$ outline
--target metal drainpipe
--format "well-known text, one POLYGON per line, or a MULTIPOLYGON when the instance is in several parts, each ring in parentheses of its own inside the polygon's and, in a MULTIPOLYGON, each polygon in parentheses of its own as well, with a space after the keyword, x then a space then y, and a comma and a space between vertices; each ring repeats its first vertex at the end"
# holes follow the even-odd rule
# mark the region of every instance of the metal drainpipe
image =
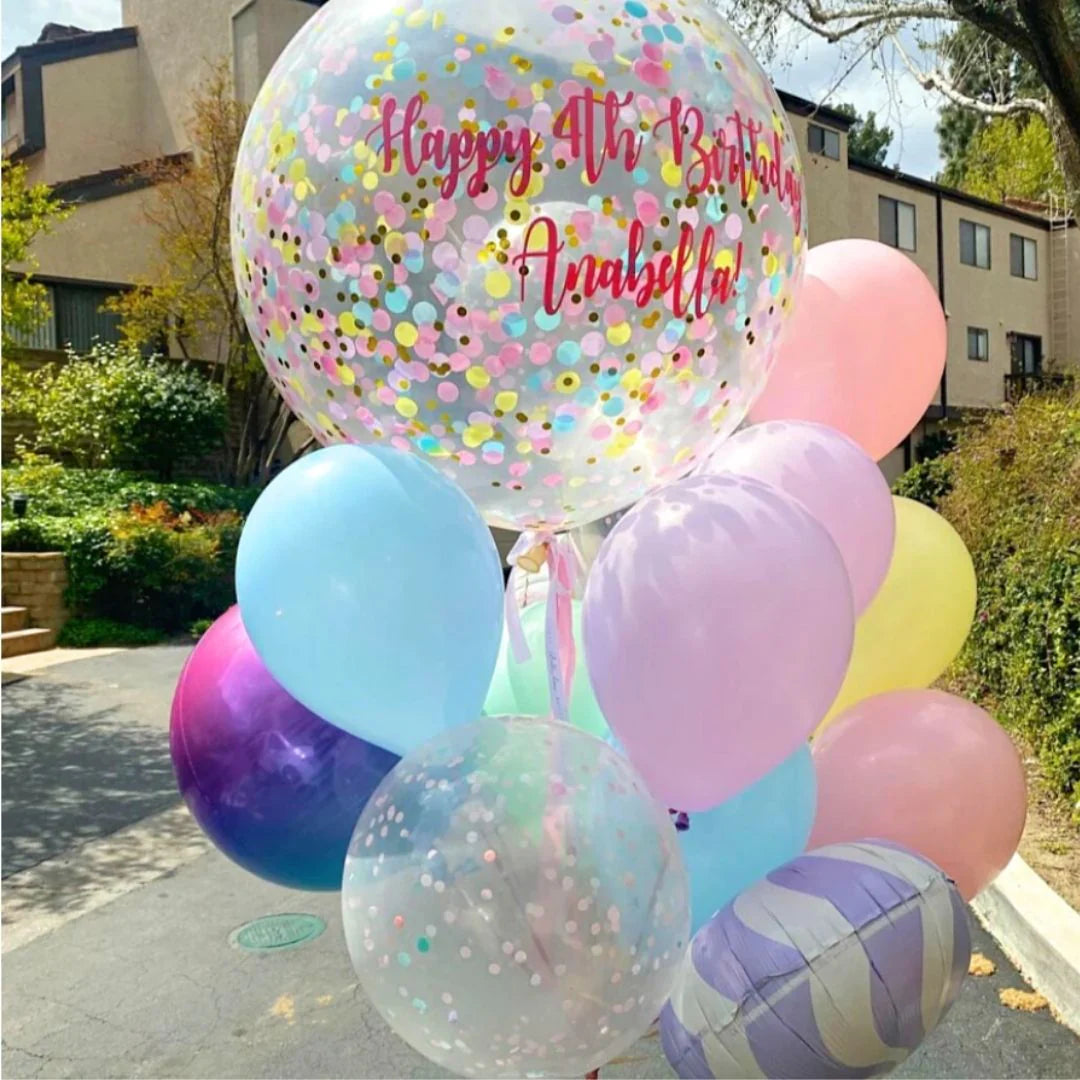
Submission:
MULTIPOLYGON (((943 237, 943 202, 941 192, 935 192, 936 214, 937 267, 939 301, 944 313, 946 301, 944 260, 943 237)), ((945 366, 943 368, 940 384, 940 392, 942 415, 942 422, 948 419, 947 376, 947 369, 948 349, 947 349, 945 366)))

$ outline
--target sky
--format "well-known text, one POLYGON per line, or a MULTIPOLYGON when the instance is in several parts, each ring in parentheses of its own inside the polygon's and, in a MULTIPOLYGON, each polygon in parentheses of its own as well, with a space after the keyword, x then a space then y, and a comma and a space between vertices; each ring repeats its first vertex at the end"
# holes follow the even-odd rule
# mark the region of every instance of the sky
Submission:
MULTIPOLYGON (((937 100, 920 89, 906 72, 897 71, 889 78, 866 59, 857 65, 836 89, 835 84, 849 64, 838 48, 794 26, 782 35, 784 61, 769 64, 771 76, 778 87, 812 100, 833 103, 849 101, 862 113, 871 110, 893 129, 895 137, 886 162, 914 175, 931 178, 940 167, 935 126, 937 118, 937 100)), ((33 43, 45 22, 72 24, 92 31, 120 25, 120 0, 6 0, 0 9, 2 13, 2 53, 6 57, 16 46, 33 43)))

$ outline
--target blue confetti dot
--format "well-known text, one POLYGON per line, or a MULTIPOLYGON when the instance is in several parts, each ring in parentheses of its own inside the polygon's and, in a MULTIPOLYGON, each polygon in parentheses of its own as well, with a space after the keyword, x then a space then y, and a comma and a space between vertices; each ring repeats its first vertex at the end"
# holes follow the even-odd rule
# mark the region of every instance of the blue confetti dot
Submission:
POLYGON ((556 348, 556 358, 561 365, 566 366, 572 366, 576 364, 580 358, 581 354, 581 349, 579 344, 575 341, 564 341, 556 348))
POLYGON ((437 311, 433 304, 426 301, 422 301, 414 305, 412 313, 415 321, 421 324, 434 322, 437 316, 437 311))
POLYGON ((562 317, 560 313, 550 314, 543 310, 539 310, 534 317, 534 322, 539 329, 549 332, 554 330, 560 325, 562 317))
POLYGON ((422 252, 418 251, 411 251, 406 253, 403 259, 403 264, 409 272, 414 273, 420 271, 423 267, 424 261, 422 252))
POLYGON ((682 43, 685 38, 681 30, 673 24, 665 24, 663 31, 664 36, 669 40, 676 43, 682 43))
POLYGON ((680 340, 684 336, 686 328, 686 324, 683 320, 673 319, 668 321, 665 327, 664 333, 676 341, 680 340))
POLYGON ((438 439, 428 433, 417 437, 414 441, 418 449, 426 453, 433 453, 439 450, 440 444, 438 439))
POLYGON ((777 274, 770 279, 770 294, 775 297, 779 294, 782 288, 783 280, 781 275, 777 274))
POLYGON ((642 18, 646 17, 648 13, 646 6, 638 0, 627 0, 625 7, 626 12, 633 17, 642 18))
POLYGON ((486 441, 482 446, 483 453, 488 454, 497 454, 500 458, 504 455, 505 447, 500 441, 486 441))
POLYGON ((440 292, 449 297, 454 297, 460 291, 461 285, 460 279, 454 274, 448 271, 441 271, 435 278, 434 285, 440 292))
POLYGON ((605 369, 596 377, 596 385, 602 390, 607 390, 611 389, 618 384, 620 376, 617 369, 605 369))
POLYGON ((575 402, 583 406, 588 407, 594 405, 598 400, 599 395, 594 387, 582 387, 574 397, 575 402))
POLYGON ((570 413, 558 413, 553 420, 553 426, 556 431, 565 432, 572 430, 575 426, 577 422, 576 418, 570 413))
POLYGON ((623 410, 624 404, 621 398, 613 397, 603 404, 602 411, 605 415, 611 417, 618 416, 623 410))
POLYGON ((395 314, 400 314, 406 311, 409 303, 410 297, 407 290, 401 286, 393 290, 388 290, 385 295, 384 302, 386 308, 391 312, 395 314))
POLYGON ((641 185, 647 182, 650 176, 644 167, 638 166, 632 171, 632 178, 636 184, 641 185))
POLYGON ((365 301, 359 301, 352 306, 352 313, 357 320, 369 325, 373 315, 373 308, 365 301))
POLYGON ((391 70, 393 77, 397 80, 404 80, 414 77, 416 70, 416 66, 415 61, 411 58, 405 58, 394 63, 391 70))
POLYGON ((644 27, 642 33, 646 42, 654 44, 662 43, 664 35, 660 28, 650 24, 644 27))
POLYGON ((506 315, 502 321, 502 328, 509 336, 517 338, 523 336, 526 332, 528 328, 528 321, 524 316, 517 312, 513 312, 506 315))

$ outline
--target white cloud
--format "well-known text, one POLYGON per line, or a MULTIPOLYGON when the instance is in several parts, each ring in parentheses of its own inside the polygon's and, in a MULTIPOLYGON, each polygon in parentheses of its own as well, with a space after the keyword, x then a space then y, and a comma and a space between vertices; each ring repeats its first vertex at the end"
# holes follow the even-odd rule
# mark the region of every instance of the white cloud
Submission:
POLYGON ((121 25, 121 0, 8 0, 2 7, 2 26, 0 30, 0 48, 5 57, 19 46, 31 44, 36 40, 43 26, 49 22, 78 26, 87 30, 101 30, 121 25))

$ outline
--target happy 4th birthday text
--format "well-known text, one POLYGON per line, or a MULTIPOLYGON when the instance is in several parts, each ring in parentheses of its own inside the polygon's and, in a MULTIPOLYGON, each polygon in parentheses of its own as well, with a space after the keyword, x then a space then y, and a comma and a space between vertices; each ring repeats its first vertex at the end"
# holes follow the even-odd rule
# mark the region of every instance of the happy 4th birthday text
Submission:
MULTIPOLYGON (((548 215, 534 217, 524 231, 522 251, 511 260, 519 270, 521 301, 525 299, 530 262, 536 262, 541 282, 543 305, 548 314, 556 314, 571 293, 590 299, 603 292, 644 309, 659 293, 668 295, 675 315, 702 317, 717 299, 722 304, 728 301, 743 266, 742 240, 736 242, 732 257, 722 268, 711 265, 719 246, 714 225, 696 230, 686 222, 680 224, 676 251, 645 255, 645 223, 636 217, 627 224, 626 255, 615 258, 587 254, 578 259, 567 259, 558 223, 548 215)), ((797 232, 802 214, 802 186, 796 166, 785 161, 780 134, 737 109, 725 118, 725 126, 710 131, 702 110, 673 95, 666 114, 650 126, 651 137, 667 139, 687 194, 694 195, 737 187, 744 207, 755 189, 787 206, 797 232)), ((453 198, 460 187, 473 199, 485 190, 491 173, 501 162, 513 163, 507 189, 515 199, 526 196, 543 139, 527 126, 480 129, 421 125, 424 98, 416 93, 401 106, 392 96, 383 99, 381 121, 367 133, 367 139, 381 148, 382 169, 389 174, 398 158, 406 174, 414 176, 427 166, 443 174, 439 190, 443 198, 453 198)), ((569 98, 552 123, 552 135, 562 143, 569 161, 580 162, 588 184, 599 184, 609 166, 631 173, 638 167, 647 134, 622 122, 621 113, 634 99, 633 91, 622 95, 610 90, 600 97, 589 87, 569 98)))

